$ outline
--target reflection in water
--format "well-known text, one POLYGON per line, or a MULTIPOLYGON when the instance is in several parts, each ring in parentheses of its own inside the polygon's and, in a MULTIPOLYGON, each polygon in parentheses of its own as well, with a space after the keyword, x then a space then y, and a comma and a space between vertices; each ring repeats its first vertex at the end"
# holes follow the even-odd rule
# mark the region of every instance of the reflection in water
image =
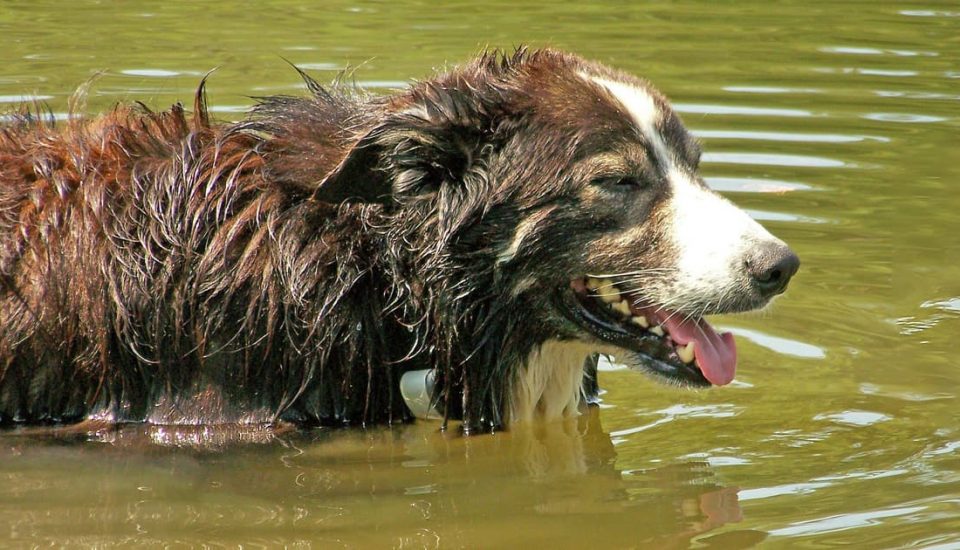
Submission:
MULTIPOLYGON (((289 431, 249 428, 128 426, 117 429, 96 429, 86 434, 53 430, 1 434, 2 458, 9 473, 44 469, 49 480, 41 487, 17 484, 23 475, 8 476, 0 497, 7 506, 20 507, 35 495, 56 489, 60 504, 56 519, 32 512, 14 514, 18 527, 55 544, 109 539, 85 539, 78 535, 91 520, 101 526, 136 528, 143 542, 173 524, 201 524, 225 544, 255 525, 262 541, 291 541, 291 530, 310 528, 312 540, 335 540, 344 528, 367 533, 348 540, 379 545, 399 540, 418 546, 429 542, 457 546, 486 540, 492 546, 537 540, 578 541, 569 529, 555 530, 556 521, 580 525, 584 545, 602 531, 613 545, 653 544, 662 548, 685 547, 695 537, 742 519, 736 488, 722 485, 704 459, 620 472, 612 437, 601 428, 599 411, 593 407, 576 421, 521 426, 511 432, 468 438, 439 432, 437 423, 424 422, 392 429, 289 431), (54 520, 60 529, 44 531, 54 520), (85 481, 80 485, 73 482, 79 474, 85 481), (490 530, 491 520, 502 526, 490 530)), ((764 535, 744 532, 740 536, 753 540, 764 535)))

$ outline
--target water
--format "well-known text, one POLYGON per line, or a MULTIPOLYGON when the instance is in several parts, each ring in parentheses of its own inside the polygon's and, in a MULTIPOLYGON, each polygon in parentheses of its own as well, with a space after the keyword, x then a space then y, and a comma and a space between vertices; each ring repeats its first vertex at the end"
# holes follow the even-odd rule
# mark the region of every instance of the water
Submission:
POLYGON ((0 5, 0 109, 36 98, 63 115, 71 92, 96 74, 85 110, 102 111, 118 101, 142 101, 158 108, 190 97, 199 79, 213 68, 208 91, 218 117, 234 120, 256 95, 303 92, 290 61, 326 81, 348 65, 359 84, 384 92, 489 46, 550 43, 646 76, 666 92, 706 147, 704 170, 709 182, 794 246, 804 263, 790 290, 768 313, 715 320, 738 335, 741 357, 737 382, 723 389, 691 393, 658 387, 633 373, 610 366, 601 373, 604 406, 577 421, 467 439, 442 434, 429 422, 391 430, 322 431, 269 438, 255 431, 229 434, 134 428, 87 437, 0 435, 0 545, 242 544, 332 547, 492 547, 548 544, 554 547, 776 547, 821 546, 960 548, 960 362, 956 359, 960 326, 960 138, 960 7, 954 2, 683 1, 626 5, 616 2, 559 5, 494 1, 437 5, 405 0, 388 3, 332 1, 317 5, 277 2, 246 4, 37 2, 0 5))

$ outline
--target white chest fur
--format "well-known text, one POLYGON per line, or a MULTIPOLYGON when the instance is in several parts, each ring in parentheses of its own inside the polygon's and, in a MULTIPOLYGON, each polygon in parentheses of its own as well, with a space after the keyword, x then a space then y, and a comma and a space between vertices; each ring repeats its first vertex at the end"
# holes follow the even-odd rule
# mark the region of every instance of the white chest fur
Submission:
POLYGON ((576 340, 568 341, 559 341, 554 340, 545 343, 527 357, 526 364, 520 367, 512 389, 511 414, 511 422, 525 421, 538 417, 548 420, 577 415, 581 397, 584 361, 590 354, 600 351, 595 343, 589 343, 576 340))

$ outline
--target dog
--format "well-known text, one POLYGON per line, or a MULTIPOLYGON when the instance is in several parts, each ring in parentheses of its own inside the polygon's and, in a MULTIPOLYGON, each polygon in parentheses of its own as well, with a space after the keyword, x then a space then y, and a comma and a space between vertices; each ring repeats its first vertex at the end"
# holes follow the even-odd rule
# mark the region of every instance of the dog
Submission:
POLYGON ((179 105, 157 113, 142 105, 122 105, 94 119, 75 116, 58 126, 29 109, 8 117, 0 130, 0 424, 68 424, 88 420, 168 424, 291 423, 302 426, 395 423, 413 419, 398 386, 404 373, 425 371, 431 376, 430 405, 442 418, 460 420, 466 433, 501 429, 514 422, 574 416, 582 404, 585 366, 596 353, 607 354, 664 382, 688 386, 724 385, 735 377, 736 351, 731 334, 718 334, 703 316, 758 309, 784 290, 800 263, 790 248, 705 184, 699 173, 701 148, 661 93, 639 78, 565 52, 521 49, 511 53, 493 51, 393 95, 374 98, 347 84, 324 87, 303 73, 309 95, 262 97, 244 120, 230 124, 211 121, 201 81, 192 114, 179 105))

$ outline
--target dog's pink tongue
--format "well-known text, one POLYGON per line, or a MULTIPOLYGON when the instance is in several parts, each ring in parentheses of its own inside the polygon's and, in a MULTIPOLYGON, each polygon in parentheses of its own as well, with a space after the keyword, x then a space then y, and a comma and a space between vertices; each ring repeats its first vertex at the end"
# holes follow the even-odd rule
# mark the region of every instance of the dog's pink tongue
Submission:
POLYGON ((734 379, 736 367, 736 348, 733 335, 729 333, 719 334, 703 319, 693 320, 682 320, 680 315, 669 315, 663 321, 673 340, 681 345, 685 345, 691 341, 695 342, 694 350, 695 354, 695 361, 704 376, 712 385, 724 385, 729 383, 734 379))

